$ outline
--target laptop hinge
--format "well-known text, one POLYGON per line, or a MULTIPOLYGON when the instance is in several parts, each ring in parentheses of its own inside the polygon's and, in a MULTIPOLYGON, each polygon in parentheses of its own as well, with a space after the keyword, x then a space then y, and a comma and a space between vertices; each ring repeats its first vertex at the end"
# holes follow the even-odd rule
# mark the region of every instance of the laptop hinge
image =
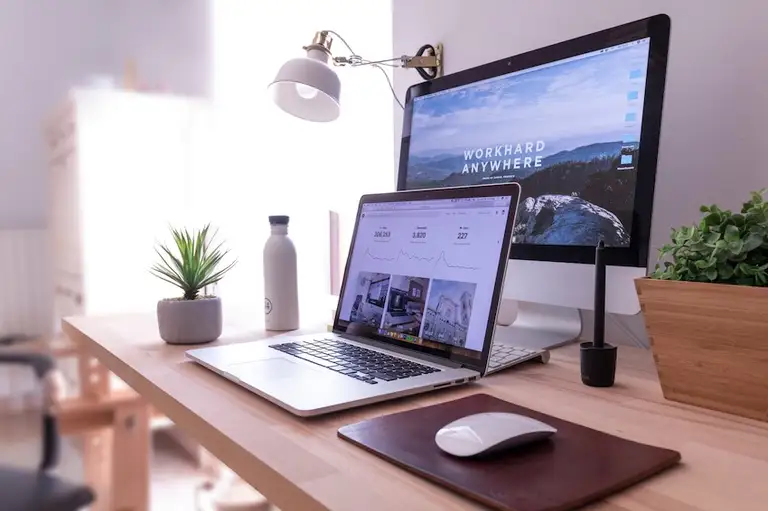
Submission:
POLYGON ((463 368, 463 364, 458 363, 445 358, 436 356, 410 349, 369 338, 341 333, 333 332, 341 337, 347 339, 374 347, 394 352, 418 359, 452 368, 463 368))

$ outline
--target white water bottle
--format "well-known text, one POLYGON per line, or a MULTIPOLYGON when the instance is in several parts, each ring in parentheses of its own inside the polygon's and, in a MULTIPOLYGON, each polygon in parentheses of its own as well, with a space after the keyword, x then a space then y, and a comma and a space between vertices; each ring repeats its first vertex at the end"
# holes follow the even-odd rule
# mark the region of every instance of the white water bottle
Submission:
POLYGON ((263 254, 265 293, 265 326, 267 330, 284 331, 299 329, 299 314, 297 272, 297 260, 296 251, 293 243, 287 235, 289 216, 269 216, 271 235, 266 241, 263 254))

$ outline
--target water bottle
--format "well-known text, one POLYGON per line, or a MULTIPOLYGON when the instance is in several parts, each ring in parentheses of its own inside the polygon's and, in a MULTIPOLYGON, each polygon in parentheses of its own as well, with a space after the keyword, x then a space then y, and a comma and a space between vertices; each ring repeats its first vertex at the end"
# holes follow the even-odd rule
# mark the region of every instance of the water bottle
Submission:
POLYGON ((288 236, 288 229, 289 217, 282 215, 268 217, 271 228, 271 235, 265 243, 263 257, 265 292, 265 326, 267 330, 284 331, 299 329, 299 314, 297 272, 297 260, 296 251, 293 243, 288 236))

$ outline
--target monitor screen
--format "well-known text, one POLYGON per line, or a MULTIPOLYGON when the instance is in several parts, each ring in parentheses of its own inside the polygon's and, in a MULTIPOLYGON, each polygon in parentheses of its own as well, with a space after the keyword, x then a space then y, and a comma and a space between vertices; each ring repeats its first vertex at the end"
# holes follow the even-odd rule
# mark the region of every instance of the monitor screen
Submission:
POLYGON ((406 189, 430 188, 518 181, 522 188, 513 239, 513 243, 535 245, 595 246, 601 238, 608 247, 630 247, 638 161, 649 58, 650 37, 645 37, 579 55, 414 98, 411 105, 410 138, 404 181, 406 189))
POLYGON ((481 357, 486 337, 501 258, 507 256, 504 240, 513 198, 509 196, 463 198, 372 203, 362 204, 348 263, 338 316, 336 330, 351 332, 350 325, 357 324, 372 335, 476 359, 481 357))

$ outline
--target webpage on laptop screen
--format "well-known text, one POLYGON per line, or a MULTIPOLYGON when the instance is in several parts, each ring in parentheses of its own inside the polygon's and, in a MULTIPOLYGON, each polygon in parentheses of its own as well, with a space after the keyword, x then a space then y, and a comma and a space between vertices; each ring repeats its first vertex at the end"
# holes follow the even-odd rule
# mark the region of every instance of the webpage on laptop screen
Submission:
POLYGON ((502 244, 511 201, 509 196, 363 204, 350 260, 339 316, 339 326, 346 327, 350 324, 364 325, 372 333, 403 341, 478 357, 482 352, 500 258, 503 252, 502 244))

